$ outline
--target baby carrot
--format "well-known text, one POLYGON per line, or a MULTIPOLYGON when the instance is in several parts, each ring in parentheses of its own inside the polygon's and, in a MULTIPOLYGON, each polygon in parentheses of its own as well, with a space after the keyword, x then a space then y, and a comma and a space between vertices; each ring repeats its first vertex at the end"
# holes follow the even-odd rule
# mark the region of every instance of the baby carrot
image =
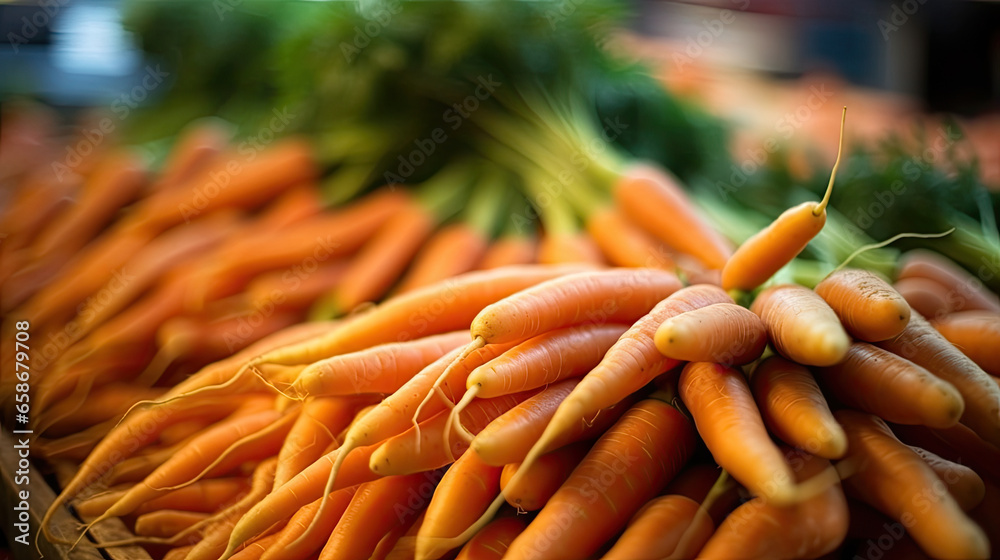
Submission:
POLYGON ((530 470, 519 477, 520 483, 515 487, 509 484, 521 466, 521 463, 512 463, 503 467, 499 485, 507 501, 510 505, 524 511, 536 511, 541 509, 568 478, 591 448, 593 441, 582 441, 561 448, 541 456, 534 464, 530 465, 530 470))
POLYGON ((691 558, 711 537, 715 527, 711 519, 700 507, 699 503, 685 496, 673 494, 658 497, 651 500, 634 516, 608 553, 603 556, 603 560, 659 560, 665 558, 691 558))
POLYGON ((778 352, 791 360, 804 365, 827 366, 840 362, 846 355, 851 340, 836 314, 822 298, 810 289, 795 284, 785 284, 766 288, 756 298, 749 309, 761 317, 766 327, 769 340, 778 352))
POLYGON ((665 320, 657 329, 653 339, 658 350, 669 358, 682 361, 703 361, 730 364, 744 364, 756 360, 764 351, 767 341, 765 325, 757 315, 743 307, 732 303, 719 303, 678 314, 665 320))
POLYGON ((910 306, 902 296, 875 274, 867 270, 851 269, 843 269, 833 273, 818 284, 814 291, 827 302, 838 316, 848 333, 859 339, 870 342, 875 342, 891 338, 902 332, 909 320, 910 306))
POLYGON ((993 376, 1000 376, 1000 327, 1000 312, 972 310, 955 312, 930 322, 933 327, 987 373, 993 376))

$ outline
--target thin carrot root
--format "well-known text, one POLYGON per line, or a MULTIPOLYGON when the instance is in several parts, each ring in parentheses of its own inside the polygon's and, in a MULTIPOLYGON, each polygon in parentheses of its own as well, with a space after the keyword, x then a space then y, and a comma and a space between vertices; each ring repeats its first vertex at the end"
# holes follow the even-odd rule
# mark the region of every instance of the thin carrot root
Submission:
POLYGON ((144 386, 152 386, 159 380, 170 365, 188 349, 189 345, 187 340, 174 337, 168 340, 156 353, 145 369, 141 372, 137 378, 137 383, 144 386))
POLYGON ((43 435, 49 428, 76 412, 84 405, 93 385, 93 377, 88 376, 86 380, 82 383, 78 380, 73 394, 66 400, 70 402, 75 401, 75 403, 65 412, 56 416, 42 419, 33 431, 43 435))
POLYGON ((479 392, 481 385, 477 384, 468 389, 468 390, 459 402, 452 408, 446 423, 444 445, 451 453, 450 437, 453 427, 458 431, 460 436, 471 442, 476 436, 466 429, 462 423, 459 415, 474 399, 479 392))
POLYGON ((421 445, 420 428, 418 420, 423 409, 434 393, 437 393, 444 403, 450 408, 454 409, 454 405, 451 401, 443 392, 440 387, 454 369, 458 367, 474 352, 482 348, 487 344, 482 336, 478 336, 471 341, 447 368, 445 368, 435 381, 431 389, 417 407, 411 419, 413 427, 416 431, 416 451, 419 455, 421 445))

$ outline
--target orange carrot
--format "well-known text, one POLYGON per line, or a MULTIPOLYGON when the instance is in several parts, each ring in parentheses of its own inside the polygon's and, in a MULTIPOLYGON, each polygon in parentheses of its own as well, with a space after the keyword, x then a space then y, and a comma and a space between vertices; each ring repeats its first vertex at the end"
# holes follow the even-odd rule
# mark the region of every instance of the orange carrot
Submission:
POLYGON ((481 270, 485 270, 514 265, 524 265, 536 262, 536 241, 531 237, 519 235, 507 235, 495 241, 486 250, 478 267, 481 270))
POLYGON ((826 208, 829 202, 842 151, 845 107, 841 125, 837 159, 831 172, 830 180, 823 198, 820 202, 804 202, 785 211, 769 225, 742 243, 725 264, 722 273, 722 287, 727 290, 751 290, 761 285, 799 254, 822 229, 826 222, 826 208))
POLYGON ((921 277, 909 277, 897 280, 893 285, 894 289, 907 301, 911 308, 927 318, 934 319, 944 316, 953 311, 949 298, 948 289, 936 281, 921 277))
POLYGON ((740 372, 722 365, 694 361, 685 367, 680 378, 680 395, 691 414, 699 433, 716 461, 734 478, 755 494, 775 504, 789 504, 794 502, 798 493, 792 473, 777 447, 771 440, 745 380, 740 372))
POLYGON ((666 171, 646 164, 628 169, 614 187, 615 198, 622 211, 638 225, 663 242, 683 253, 692 255, 710 269, 722 269, 732 253, 730 244, 703 219, 699 215, 677 179, 666 171))
POLYGON ((972 310, 952 313, 931 322, 933 327, 987 373, 993 376, 1000 376, 1000 316, 1000 312, 972 310))
POLYGON ((548 233, 543 235, 539 244, 537 256, 538 262, 548 264, 585 263, 601 266, 605 264, 605 260, 599 249, 590 237, 583 233, 548 233))
MULTIPOLYGON (((630 517, 647 501, 656 495, 677 473, 693 452, 695 440, 692 424, 671 405, 656 399, 647 399, 635 405, 610 429, 596 443, 570 477, 548 502, 528 528, 510 545, 506 557, 514 559, 542 556, 549 559, 588 557, 624 527, 630 517)), ((509 483, 516 486, 519 482, 516 477, 509 483)))
POLYGON ((759 317, 745 308, 732 303, 719 303, 675 315, 665 320, 656 330, 654 340, 659 351, 669 358, 682 361, 705 361, 729 364, 745 364, 756 360, 763 352, 767 343, 765 326, 759 317))
POLYGON ((541 456, 534 464, 530 465, 530 470, 519 477, 522 483, 515 487, 508 484, 520 468, 521 463, 512 463, 504 466, 500 480, 500 486, 507 501, 510 505, 524 511, 536 511, 541 509, 568 478, 590 449, 593 441, 582 441, 561 448, 541 456))
MULTIPOLYGON (((709 559, 750 558, 785 559, 816 558, 835 550, 843 541, 848 531, 848 515, 847 502, 839 483, 834 483, 821 493, 797 504, 784 507, 765 501, 758 497, 736 508, 723 522, 701 550, 697 557, 709 559)), ((785 452, 800 483, 832 469, 827 461, 798 450, 785 452)))
POLYGON ((882 348, 909 360, 933 373, 938 377, 954 386, 960 393, 965 403, 965 410, 961 418, 962 423, 973 429, 979 436, 995 445, 1000 446, 1000 389, 987 374, 943 337, 918 313, 912 311, 910 321, 906 329, 897 337, 877 344, 882 348))
POLYGON ((153 190, 181 183, 205 168, 211 161, 225 149, 232 134, 231 127, 221 120, 206 118, 194 122, 188 125, 180 133, 154 184, 156 185, 153 190))
POLYGON ((658 560, 664 558, 683 558, 692 557, 712 536, 714 525, 711 519, 700 507, 698 503, 687 497, 675 494, 657 497, 650 501, 634 516, 608 553, 602 557, 606 560, 658 560))
POLYGON ((840 362, 846 355, 851 340, 834 311, 819 295, 805 287, 792 284, 785 284, 767 288, 756 297, 750 309, 761 317, 767 329, 768 338, 777 351, 787 358, 804 365, 827 366, 840 362))
POLYGON ((900 267, 897 279, 922 278, 932 280, 945 287, 948 295, 949 308, 954 311, 975 310, 983 310, 1000 312, 1000 298, 984 287, 980 279, 970 274, 946 257, 928 250, 914 250, 906 253, 900 260, 900 267))
MULTIPOLYGON (((172 509, 201 513, 211 513, 245 493, 248 488, 248 480, 244 477, 212 478, 197 482, 183 488, 175 490, 141 504, 134 512, 139 515, 161 510, 172 509)), ((119 490, 100 495, 74 504, 74 508, 80 516, 86 518, 99 516, 116 501, 126 494, 127 490, 119 490)))
POLYGON ((841 410, 834 414, 849 436, 848 460, 852 460, 857 468, 856 472, 845 480, 845 485, 853 490, 859 498, 888 516, 903 523, 911 537, 929 554, 936 557, 965 558, 989 558, 989 541, 980 528, 964 514, 959 506, 945 489, 937 490, 940 480, 919 456, 899 441, 880 419, 860 412, 841 410), (913 504, 925 504, 918 507, 913 504))
POLYGON ((407 560, 413 557, 415 553, 416 533, 421 528, 427 509, 418 515, 387 532, 379 541, 369 560, 392 560, 401 556, 405 556, 407 560))
POLYGON ((967 466, 950 461, 919 447, 907 446, 924 461, 947 486, 949 492, 962 510, 967 512, 973 509, 981 503, 985 497, 986 491, 985 484, 978 474, 967 466))
POLYGON ((628 220, 618 208, 608 207, 592 213, 587 220, 587 231, 610 263, 615 266, 654 268, 672 270, 676 267, 674 261, 667 251, 654 240, 652 236, 628 220))
POLYGON ((278 488, 321 457, 329 444, 336 441, 336 435, 348 425, 358 407, 364 402, 354 398, 333 397, 308 399, 283 444, 278 455, 278 463, 275 474, 274 489, 278 488))
POLYGON ((474 269, 485 251, 487 241, 479 230, 467 224, 458 223, 446 226, 434 233, 417 255, 410 269, 400 282, 398 293, 404 293, 451 277, 474 269))
POLYGON ((73 405, 68 401, 62 401, 42 413, 42 424, 36 429, 37 433, 44 433, 49 430, 56 435, 70 433, 122 415, 131 405, 140 400, 149 400, 157 398, 165 392, 162 388, 148 388, 125 383, 112 383, 102 387, 99 391, 91 392, 81 406, 70 408, 65 405, 73 405))
POLYGON ((150 512, 139 516, 135 521, 134 533, 139 536, 169 538, 192 526, 211 517, 207 513, 168 509, 150 512))
POLYGON ((923 368, 897 355, 867 343, 856 342, 851 345, 844 361, 834 366, 816 369, 816 377, 823 387, 843 403, 854 408, 875 414, 889 421, 902 424, 919 424, 937 428, 945 428, 957 424, 965 408, 961 394, 951 384, 938 378, 923 368))
POLYGON ((527 528, 527 523, 519 517, 501 517, 490 523, 482 529, 463 547, 456 560, 502 560, 511 542, 527 528))
POLYGON ((805 367, 777 356, 772 356, 760 364, 755 370, 750 380, 751 389, 762 417, 769 431, 785 442, 824 458, 831 459, 841 458, 846 451, 847 441, 842 428, 837 423, 813 375, 805 367))
POLYGON ((906 300, 890 286, 875 274, 867 270, 851 269, 843 269, 832 274, 816 285, 815 292, 823 298, 837 314, 848 333, 859 339, 870 342, 875 342, 894 337, 903 331, 909 321, 910 307, 906 300))
POLYGON ((263 274, 251 280, 244 290, 245 298, 251 307, 258 308, 268 305, 272 305, 281 310, 304 311, 318 301, 322 295, 328 292, 340 281, 346 268, 346 262, 339 260, 320 264, 304 266, 296 266, 263 274))
POLYGON ((434 539, 453 537, 461 533, 484 512, 499 491, 502 468, 483 463, 475 453, 465 453, 446 471, 434 492, 416 536, 415 557, 422 560, 433 560, 443 555, 448 550, 439 550, 434 547, 434 539))
POLYGON ((307 558, 317 553, 321 549, 348 507, 359 487, 352 487, 339 490, 330 496, 330 505, 325 511, 322 519, 315 522, 318 530, 312 539, 299 540, 299 538, 313 522, 320 508, 321 499, 316 500, 301 508, 293 514, 273 545, 261 555, 261 560, 298 560, 307 558))

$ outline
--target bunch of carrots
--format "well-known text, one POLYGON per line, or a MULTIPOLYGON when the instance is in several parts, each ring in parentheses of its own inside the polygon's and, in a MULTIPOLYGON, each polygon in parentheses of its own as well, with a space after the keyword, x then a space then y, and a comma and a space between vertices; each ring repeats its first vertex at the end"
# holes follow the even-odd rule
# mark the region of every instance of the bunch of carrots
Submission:
POLYGON ((575 211, 542 202, 544 180, 523 186, 481 159, 458 160, 419 186, 378 189, 343 207, 324 210, 308 145, 292 138, 267 147, 191 218, 180 209, 233 161, 232 148, 218 127, 191 128, 155 180, 140 161, 129 170, 102 153, 59 226, 81 249, 66 265, 43 267, 48 226, 17 240, 18 269, 4 279, 5 320, 31 320, 34 338, 63 331, 69 341, 43 370, 32 369, 34 417, 48 461, 80 461, 39 529, 47 540, 72 546, 109 517, 123 519, 136 537, 100 546, 141 545, 162 558, 547 558, 814 558, 875 549, 885 557, 986 558, 1000 540, 1000 388, 994 354, 1000 335, 999 299, 940 255, 908 254, 893 284, 866 269, 841 268, 812 288, 771 280, 824 227, 828 196, 792 208, 735 250, 702 218, 674 179, 652 166, 617 166, 607 193, 576 196, 575 211), (237 324, 276 291, 284 295, 265 325, 240 335, 237 324), (95 195, 119 173, 135 173, 136 195, 113 203, 95 195), (49 523, 67 505, 88 524, 82 531, 49 523), (503 227, 490 217, 505 206, 533 227, 503 227), (124 289, 112 285, 117 267, 128 273, 124 289), (48 278, 34 288, 20 279, 30 274, 48 278), (294 290, 286 283, 315 260, 294 290))

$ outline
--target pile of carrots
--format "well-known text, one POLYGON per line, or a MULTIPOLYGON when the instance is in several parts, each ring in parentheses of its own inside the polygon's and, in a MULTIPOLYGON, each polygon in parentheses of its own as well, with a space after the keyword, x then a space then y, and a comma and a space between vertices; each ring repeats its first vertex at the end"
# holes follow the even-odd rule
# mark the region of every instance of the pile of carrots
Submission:
POLYGON ((220 127, 203 124, 191 128, 156 174, 125 149, 110 147, 93 161, 46 223, 23 225, 32 188, 53 179, 24 169, 0 173, 20 186, 1 220, 14 233, 4 240, 4 314, 5 333, 14 321, 31 321, 33 341, 64 340, 31 374, 36 448, 49 462, 73 461, 75 468, 39 529, 45 539, 73 547, 95 523, 122 518, 136 537, 100 546, 144 545, 153 556, 169 559, 558 558, 834 558, 852 554, 872 558, 988 558, 1000 545, 1000 376, 995 350, 1000 342, 1000 300, 940 254, 908 253, 894 282, 862 269, 840 268, 812 287, 770 281, 824 226, 828 198, 794 207, 735 249, 703 220, 677 183, 664 171, 636 165, 622 172, 606 202, 587 207, 586 234, 543 224, 539 234, 484 225, 479 209, 495 206, 496 190, 473 191, 464 220, 449 221, 449 189, 470 167, 454 166, 418 189, 386 186, 339 208, 324 209, 309 145, 300 139, 281 139, 249 161, 239 159, 220 127), (68 506, 87 524, 82 531, 50 524, 53 513, 68 506), (205 190, 237 162, 225 188, 205 190))

